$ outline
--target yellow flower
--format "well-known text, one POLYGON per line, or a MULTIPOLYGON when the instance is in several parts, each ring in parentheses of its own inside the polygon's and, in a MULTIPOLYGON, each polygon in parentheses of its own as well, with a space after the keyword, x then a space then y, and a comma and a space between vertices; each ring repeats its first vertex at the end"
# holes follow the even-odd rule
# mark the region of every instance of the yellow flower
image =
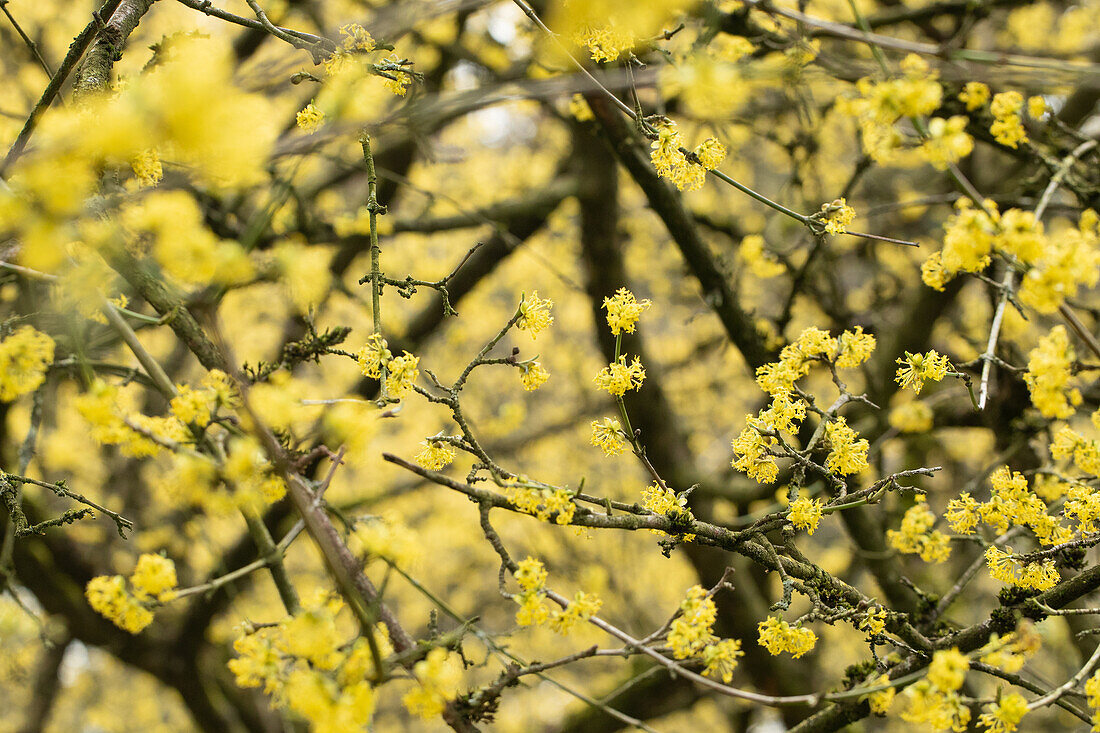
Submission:
POLYGON ((594 379, 598 387, 617 397, 621 397, 628 390, 638 390, 645 379, 645 371, 638 357, 634 357, 630 365, 626 365, 626 355, 621 355, 618 361, 607 366, 594 379))
POLYGON ((732 675, 738 664, 738 658, 745 654, 741 649, 741 641, 736 639, 724 639, 704 647, 701 655, 705 666, 703 672, 704 676, 719 677, 726 685, 732 681, 732 675))
POLYGON ((948 537, 937 530, 932 529, 935 523, 935 517, 928 508, 924 496, 917 496, 915 505, 906 511, 899 530, 888 530, 887 537, 889 544, 902 553, 917 554, 926 562, 944 562, 950 555, 951 550, 948 537))
MULTIPOLYGON (((866 699, 872 712, 881 715, 885 715, 888 711, 892 704, 896 694, 896 689, 891 686, 881 690, 877 691, 860 698, 861 700, 866 699)), ((889 684, 890 679, 888 674, 883 674, 870 682, 868 686, 873 687, 889 684)))
POLYGON ((592 429, 591 443, 602 450, 606 456, 613 457, 621 454, 626 450, 627 445, 622 436, 622 429, 619 421, 612 418, 605 418, 601 421, 593 421, 591 425, 592 429))
POLYGON ((29 326, 22 326, 6 337, 0 344, 0 401, 10 401, 20 396, 35 391, 45 380, 45 374, 54 357, 55 344, 53 339, 29 326))
POLYGON ((525 391, 532 391, 536 390, 550 378, 549 372, 544 369, 538 360, 521 365, 521 382, 525 391))
POLYGON ((155 149, 148 149, 138 154, 131 162, 131 167, 141 185, 145 187, 155 186, 163 177, 163 168, 158 154, 155 149))
POLYGON ((872 636, 876 636, 885 632, 885 623, 888 617, 887 611, 882 608, 876 608, 869 611, 859 623, 859 628, 865 631, 872 636))
POLYGON ((419 358, 405 351, 401 357, 394 358, 387 365, 387 373, 385 382, 388 393, 398 398, 402 397, 411 389, 419 375, 418 365, 419 358))
POLYGON ((700 163, 706 170, 712 170, 718 167, 722 162, 726 155, 726 149, 719 141, 712 137, 708 137, 695 148, 694 152, 700 163))
POLYGON ((1075 359, 1075 353, 1064 326, 1058 325, 1040 339, 1038 345, 1028 354, 1028 368, 1024 376, 1033 404, 1044 417, 1064 419, 1073 415, 1082 398, 1078 389, 1073 386, 1072 366, 1075 359))
POLYGON ((427 439, 420 443, 423 447, 421 451, 415 458, 418 465, 429 470, 438 470, 450 464, 456 458, 456 449, 450 442, 427 439))
POLYGON ((813 631, 800 627, 792 627, 784 620, 769 616, 766 620, 758 624, 759 642, 770 654, 777 655, 785 651, 791 653, 794 658, 799 658, 813 649, 816 643, 817 638, 813 631))
POLYGON ((985 83, 972 81, 965 84, 963 92, 958 95, 958 99, 965 103, 968 111, 973 111, 981 107, 989 100, 990 94, 990 89, 985 83))
POLYGON ((1022 110, 1024 103, 1023 96, 1018 92, 1012 91, 995 94, 991 103, 990 109, 994 117, 990 130, 996 141, 1011 148, 1017 148, 1019 143, 1029 141, 1019 114, 1022 110))
POLYGON ((969 669, 969 658, 956 648, 934 652, 932 661, 929 666, 927 676, 928 681, 938 689, 945 692, 958 690, 963 684, 966 673, 969 669))
POLYGON ((137 634, 152 622, 153 614, 125 590, 125 582, 121 575, 114 576, 98 576, 88 582, 85 593, 90 605, 95 611, 114 623, 118 627, 132 634, 137 634))
POLYGON ((713 600, 701 586, 696 585, 689 589, 685 598, 680 605, 680 613, 670 624, 667 640, 668 645, 676 659, 687 659, 699 653, 707 646, 718 640, 711 631, 716 618, 717 610, 713 600))
POLYGON ((392 359, 392 355, 384 338, 377 332, 368 337, 366 344, 357 354, 357 360, 364 376, 377 379, 381 377, 381 369, 392 359))
POLYGON ((818 525, 823 513, 823 502, 819 499, 812 500, 807 497, 800 497, 791 503, 788 519, 797 528, 806 530, 809 535, 813 534, 818 525))
POLYGON ((950 363, 947 357, 939 354, 935 350, 930 350, 924 355, 905 352, 905 359, 899 358, 895 362, 901 365, 896 374, 896 380, 903 389, 912 388, 915 394, 919 394, 924 385, 924 381, 941 381, 950 367, 950 363))
POLYGON ((325 117, 324 113, 311 102, 311 103, 301 110, 296 115, 296 126, 308 134, 312 134, 316 132, 324 125, 325 117))
POLYGON ((592 59, 598 62, 609 62, 618 59, 620 55, 630 50, 635 44, 630 34, 614 26, 593 26, 589 25, 584 27, 574 36, 574 41, 580 46, 587 48, 592 59))
POLYGON ((847 227, 856 217, 856 211, 846 203, 846 199, 840 198, 828 204, 823 204, 821 209, 825 216, 825 232, 832 235, 845 234, 847 227))
POLYGON ((1019 723, 1028 711, 1028 704, 1026 698, 1016 692, 1002 696, 997 702, 986 707, 987 712, 982 713, 979 717, 978 724, 988 729, 988 733, 1010 733, 1016 730, 1019 723))
POLYGON ((857 439, 857 433, 849 427, 844 417, 839 417, 827 423, 825 431, 831 450, 826 459, 826 466, 831 473, 842 476, 861 472, 868 467, 866 458, 870 443, 865 439, 857 439))
POLYGON ((137 598, 153 597, 159 600, 168 600, 172 594, 170 592, 177 584, 176 570, 173 561, 160 555, 148 554, 142 554, 129 580, 137 598))
POLYGON ((351 51, 359 51, 365 53, 369 53, 375 49, 376 44, 370 33, 358 23, 354 23, 344 25, 339 29, 342 36, 344 36, 342 43, 344 50, 351 51))
POLYGON ((618 335, 623 332, 631 333, 635 332, 635 325, 642 313, 653 304, 648 300, 636 301, 635 296, 625 288, 620 288, 612 298, 604 298, 603 307, 607 312, 606 318, 612 334, 618 335))
POLYGON ((569 113, 577 120, 581 122, 589 121, 594 119, 594 115, 586 100, 581 94, 575 93, 571 98, 569 104, 569 113))
POLYGON ((455 698, 462 682, 462 666, 456 655, 436 646, 429 652, 426 658, 415 664, 413 668, 413 674, 419 685, 404 696, 402 700, 407 710, 414 715, 426 720, 431 719, 442 713, 448 701, 455 698))
POLYGON ((520 315, 516 323, 517 328, 528 331, 533 339, 537 337, 538 333, 552 325, 554 319, 550 314, 550 310, 553 304, 550 299, 539 299, 535 290, 528 299, 525 295, 521 300, 519 307, 520 315))
POLYGON ((869 359, 876 346, 876 338, 871 334, 864 334, 862 326, 856 326, 854 330, 845 330, 838 338, 837 354, 835 363, 838 368, 854 368, 861 364, 869 359))
POLYGON ((517 582, 525 592, 530 592, 541 591, 544 587, 547 577, 547 573, 541 561, 529 556, 518 563, 518 568, 514 574, 517 582))

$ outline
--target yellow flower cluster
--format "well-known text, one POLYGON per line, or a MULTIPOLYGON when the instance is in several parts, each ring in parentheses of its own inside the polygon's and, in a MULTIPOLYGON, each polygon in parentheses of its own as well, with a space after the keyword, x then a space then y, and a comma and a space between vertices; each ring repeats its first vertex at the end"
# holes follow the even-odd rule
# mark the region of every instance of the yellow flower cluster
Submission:
POLYGON ((813 650, 816 644, 817 638, 813 631, 800 626, 792 627, 784 620, 769 616, 766 620, 758 624, 759 642, 771 655, 777 655, 783 652, 790 652, 794 658, 798 658, 813 650))
POLYGON ((234 285, 246 282, 253 276, 255 268, 248 255, 238 242, 220 239, 205 226, 202 211, 193 197, 184 191, 158 190, 126 204, 119 213, 119 219, 126 233, 132 238, 152 241, 152 254, 167 274, 187 284, 207 284, 234 285))
POLYGON ((876 607, 867 612, 863 619, 860 620, 859 625, 860 630, 866 631, 871 636, 876 636, 884 633, 885 629, 885 624, 888 617, 888 613, 884 608, 876 607))
POLYGON ((870 443, 865 439, 858 439, 858 434, 848 426, 844 417, 837 417, 825 425, 826 439, 830 446, 830 452, 826 459, 826 466, 833 474, 844 476, 859 473, 868 467, 866 458, 870 443))
MULTIPOLYGON (((772 483, 778 475, 778 467, 770 449, 778 443, 774 434, 783 431, 794 435, 805 416, 805 403, 794 394, 795 383, 807 374, 815 362, 830 361, 841 368, 854 368, 869 358, 876 344, 873 336, 856 327, 836 338, 817 328, 809 328, 802 332, 796 341, 783 348, 779 361, 762 365, 756 370, 756 381, 759 387, 773 397, 770 405, 755 416, 746 416, 747 425, 731 443, 735 456, 730 465, 761 483, 772 483)), ((859 443, 843 444, 843 452, 837 456, 837 469, 853 467, 858 461, 859 443)), ((838 439, 848 436, 838 433, 838 439)))
POLYGON ((516 621, 520 626, 547 625, 557 633, 565 634, 572 630, 577 622, 587 620, 597 613, 602 605, 602 601, 597 595, 580 591, 575 594, 573 600, 563 609, 551 609, 545 598, 545 585, 547 578, 547 573, 541 561, 529 556, 518 563, 514 576, 521 589, 521 593, 512 598, 521 606, 516 613, 516 621))
POLYGON ((508 489, 507 496, 516 509, 536 517, 541 521, 549 522, 553 516, 554 522, 560 525, 567 525, 571 523, 576 508, 571 492, 562 489, 540 488, 513 486, 508 489))
POLYGON ((401 399, 412 388, 419 375, 419 358, 405 351, 402 356, 394 358, 381 334, 375 333, 368 338, 366 343, 357 354, 357 360, 363 375, 377 379, 381 378, 385 369, 385 387, 388 394, 401 399))
POLYGON ((634 296, 627 288, 620 288, 612 298, 604 298, 603 307, 607 311, 606 319, 613 335, 618 335, 622 333, 633 333, 637 322, 644 311, 652 306, 651 300, 646 299, 638 302, 634 296))
POLYGON ((1027 370, 1024 374, 1024 379, 1031 394, 1032 403, 1044 417, 1066 418, 1074 414, 1076 405, 1081 404, 1081 393, 1070 383, 1074 376, 1071 372, 1075 357, 1073 344, 1069 343, 1069 336, 1064 326, 1055 326, 1049 333, 1038 341, 1038 345, 1027 356, 1027 370))
POLYGON ((296 114, 296 126, 308 134, 313 134, 323 127, 325 120, 325 113, 312 102, 296 114))
POLYGON ((87 392, 76 398, 75 403, 77 411, 91 425, 91 437, 103 445, 118 445, 124 455, 138 458, 157 455, 163 450, 163 445, 185 443, 193 439, 187 427, 176 416, 162 417, 153 417, 130 411, 123 406, 133 403, 137 398, 130 388, 121 389, 97 379, 89 387, 87 392))
POLYGON ((950 165, 970 155, 974 146, 973 138, 965 131, 970 119, 962 115, 956 115, 946 119, 935 117, 928 122, 928 134, 918 150, 919 154, 937 170, 947 170, 950 165))
POLYGON ((138 153, 131 162, 131 167, 137 178, 137 182, 143 187, 153 187, 163 178, 163 167, 156 149, 151 148, 138 153))
POLYGON ((918 554, 923 561, 940 563, 947 560, 951 551, 948 537, 941 532, 932 529, 935 523, 935 517, 928 507, 923 496, 917 496, 915 504, 906 511, 899 530, 888 530, 887 539, 891 546, 904 554, 918 554))
POLYGON ((674 123, 669 121, 657 126, 657 139, 651 143, 651 160, 658 175, 671 180, 680 191, 694 191, 700 189, 705 182, 706 171, 717 167, 725 157, 725 148, 714 138, 705 139, 693 152, 699 163, 692 162, 683 152, 684 143, 682 135, 674 123))
POLYGON ((421 442, 422 450, 415 457, 416 463, 422 467, 431 470, 439 470, 453 462, 456 456, 456 449, 450 442, 427 439, 421 442))
POLYGON ((1085 683, 1085 691, 1089 708, 1093 711, 1092 717, 1093 731, 1100 730, 1100 671, 1096 671, 1085 683))
POLYGON ((152 622, 153 614, 150 608, 158 603, 170 601, 175 595, 174 591, 177 581, 174 563, 169 559, 157 555, 143 554, 129 579, 131 591, 127 591, 126 581, 121 575, 109 576, 98 576, 89 581, 86 587, 85 594, 92 609, 129 633, 137 634, 152 622))
POLYGON ((797 499, 790 504, 788 519, 796 528, 805 530, 810 536, 814 533, 822 517, 824 502, 820 499, 812 499, 804 496, 797 499))
POLYGON ((448 702, 457 696, 463 680, 463 666, 457 655, 445 649, 437 647, 431 650, 426 657, 413 666, 413 674, 418 686, 406 694, 402 700, 407 710, 414 715, 426 720, 432 719, 440 715, 448 702))
POLYGON ((626 355, 621 355, 617 361, 610 364, 599 372, 594 379, 597 387, 606 391, 613 396, 620 397, 624 395, 626 391, 639 389, 645 378, 645 371, 638 357, 634 357, 630 365, 626 363, 626 355))
MULTIPOLYGON (((891 706, 896 695, 896 690, 892 685, 884 689, 873 692, 861 697, 862 700, 866 699, 872 712, 879 715, 885 715, 891 706)), ((890 684, 890 679, 888 674, 883 674, 869 681, 868 687, 875 687, 890 684)))
POLYGON ((958 96, 958 100, 964 102, 968 111, 974 111, 980 108, 986 104, 990 97, 990 90, 988 86, 981 82, 972 81, 966 83, 962 92, 958 96))
POLYGON ((970 711, 963 703, 958 693, 964 681, 969 665, 969 659, 955 648, 935 652, 926 677, 906 689, 904 695, 908 703, 907 708, 900 714, 904 721, 916 723, 925 723, 935 730, 952 730, 960 733, 966 729, 971 717, 970 711))
POLYGON ((825 223, 825 232, 832 235, 844 234, 847 230, 847 226, 855 219, 856 213, 854 209, 846 203, 846 199, 840 198, 822 205, 821 210, 825 223))
POLYGON ((896 380, 902 389, 913 388, 915 395, 920 393, 926 381, 941 381, 951 367, 949 359, 944 355, 939 354, 933 349, 923 355, 905 352, 905 359, 897 358, 896 363, 902 365, 896 372, 896 380))
POLYGON ((997 701, 986 706, 985 711, 979 716, 978 724, 987 729, 987 733, 1010 733, 1016 730, 1020 722, 1029 710, 1026 698, 1017 693, 1009 693, 1001 696, 997 701))
POLYGON ((1030 622, 1024 622, 1018 629, 1002 637, 994 633, 990 641, 980 653, 980 661, 1010 673, 1016 673, 1023 667, 1027 660, 1038 652, 1041 644, 1041 638, 1030 622))
POLYGON ((550 377, 549 372, 543 367, 539 361, 535 360, 520 365, 521 371, 521 383, 525 391, 533 391, 539 389, 550 377))
POLYGON ((533 291, 530 297, 523 296, 519 306, 520 315, 516 323, 518 329, 529 331, 533 339, 537 337, 538 333, 552 325, 554 319, 550 313, 553 303, 548 299, 539 299, 537 291, 533 291))
POLYGON ((598 62, 609 62, 617 60, 621 55, 630 51, 634 45, 634 39, 629 33, 613 25, 607 26, 593 26, 589 25, 581 29, 574 37, 574 41, 577 45, 587 49, 592 59, 598 62))
POLYGON ((266 458, 263 449, 254 437, 239 438, 231 442, 229 453, 223 467, 224 479, 232 487, 234 501, 240 506, 261 510, 268 504, 278 501, 285 495, 286 486, 282 478, 276 474, 273 467, 266 458))
MULTIPOLYGON (((319 596, 299 613, 271 626, 255 629, 248 624, 233 645, 238 655, 227 663, 237 685, 244 688, 261 688, 270 696, 273 707, 293 712, 305 719, 312 730, 330 733, 362 729, 370 723, 376 703, 372 681, 379 676, 367 638, 359 638, 349 645, 338 628, 337 617, 344 604, 319 596)), ((378 623, 372 631, 380 656, 384 659, 393 653, 385 625, 378 623)))
POLYGON ((990 110, 994 118, 990 131, 996 141, 1004 145, 1016 149, 1019 143, 1028 141, 1027 135, 1022 123, 1020 114, 1024 105, 1024 100, 1021 94, 1015 91, 998 93, 994 96, 990 105, 990 110))
MULTIPOLYGON (((656 482, 643 490, 643 507, 653 513, 667 517, 674 520, 685 521, 695 521, 692 513, 687 507, 687 500, 685 496, 678 496, 672 489, 659 487, 656 482)), ((685 542, 690 542, 695 539, 695 534, 685 534, 680 537, 685 542)), ((657 530, 652 530, 657 534, 662 534, 657 530)))
POLYGON ((1075 466, 1083 472, 1096 476, 1100 476, 1100 447, 1095 440, 1088 440, 1068 426, 1062 426, 1055 434, 1054 440, 1050 444, 1051 455, 1054 460, 1061 460, 1072 457, 1075 466))
POLYGON ((720 678, 728 684, 741 656, 741 641, 732 639, 720 639, 711 632, 718 611, 713 600, 701 586, 695 585, 688 590, 677 615, 670 625, 667 640, 668 647, 676 659, 700 658, 705 666, 702 674, 720 678))
POLYGON ((621 423, 615 419, 608 417, 600 421, 595 421, 591 423, 592 432, 591 443, 602 450, 605 456, 613 457, 621 454, 627 449, 627 443, 623 440, 621 423))
POLYGON ((964 131, 968 121, 965 116, 955 116, 948 119, 934 118, 928 123, 928 134, 918 147, 906 147, 906 140, 895 125, 900 119, 921 117, 930 114, 940 106, 943 90, 936 73, 919 56, 909 55, 902 63, 903 77, 876 82, 868 78, 860 79, 856 85, 861 97, 843 101, 837 106, 841 112, 857 119, 860 125, 862 145, 865 152, 880 164, 910 167, 926 161, 941 170, 970 154, 973 148, 973 139, 964 131))
POLYGON ((1045 239, 1041 253, 1032 263, 1031 268, 1022 279, 1019 291, 1019 298, 1022 303, 1042 313, 1051 313, 1057 310, 1066 298, 1074 298, 1082 286, 1092 288, 1100 279, 1100 237, 1097 226, 1100 218, 1091 208, 1082 213, 1076 228, 1067 228, 1045 239))
POLYGON ((1011 472, 1007 466, 1001 466, 990 475, 991 496, 988 502, 977 503, 967 491, 949 503, 945 515, 952 529, 961 534, 971 534, 979 520, 993 528, 1000 535, 1013 525, 1030 527, 1042 544, 1053 545, 1069 540, 1073 534, 1066 528, 1061 526, 1056 518, 1048 513, 1046 503, 1037 495, 1029 490, 1026 478, 1018 472, 1011 472))
POLYGON ((994 546, 990 546, 985 553, 986 562, 992 577, 1001 583, 1044 591, 1056 585, 1061 578, 1055 566, 1053 560, 1023 564, 1011 555, 1011 548, 1003 551, 994 546))
POLYGON ((0 401, 10 401, 20 396, 35 391, 45 380, 45 374, 54 357, 55 343, 49 336, 29 326, 22 326, 0 341, 0 401))

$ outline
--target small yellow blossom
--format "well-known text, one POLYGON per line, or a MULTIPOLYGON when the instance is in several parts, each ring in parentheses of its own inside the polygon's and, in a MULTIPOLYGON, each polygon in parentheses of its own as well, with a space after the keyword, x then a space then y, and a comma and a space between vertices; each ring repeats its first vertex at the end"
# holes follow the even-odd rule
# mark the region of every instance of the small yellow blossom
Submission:
POLYGON ((944 692, 958 690, 963 685, 966 673, 969 669, 969 658, 955 647, 947 650, 936 651, 929 666, 927 676, 928 681, 938 689, 944 692))
POLYGON ((712 137, 708 137, 694 149, 694 153, 703 167, 708 170, 712 170, 718 167, 726 157, 726 149, 718 140, 712 137))
POLYGON ((926 562, 943 562, 949 557, 951 549, 948 537, 937 530, 932 529, 935 523, 935 515, 928 509, 924 496, 918 496, 914 505, 906 511, 899 530, 887 530, 887 539, 891 546, 903 553, 917 554, 926 562))
POLYGON ((1024 101, 1022 96, 1019 92, 1011 91, 996 94, 991 102, 990 109, 994 117, 990 130, 996 141, 1008 147, 1017 148, 1019 143, 1029 141, 1019 113, 1023 110, 1024 101))
POLYGON ((846 199, 840 198, 828 204, 823 204, 821 209, 825 216, 825 232, 832 235, 844 234, 856 216, 855 210, 847 204, 846 199))
POLYGON ((413 386, 419 375, 418 365, 420 359, 406 351, 402 356, 393 359, 386 365, 387 371, 385 382, 387 392, 391 395, 399 398, 404 396, 413 386))
POLYGON ((708 645, 718 640, 711 631, 716 618, 717 610, 713 600, 701 586, 696 585, 689 589, 685 598, 680 605, 680 612, 670 625, 667 640, 668 645, 676 659, 686 659, 697 655, 708 645))
MULTIPOLYGON (((896 694, 896 689, 891 686, 878 691, 866 695, 867 701, 872 712, 879 715, 885 715, 891 707, 896 694)), ((883 674, 871 681, 869 687, 875 687, 890 684, 890 679, 888 674, 883 674)))
POLYGON ((736 639, 724 639, 705 647, 701 654, 704 665, 703 676, 718 677, 726 684, 731 683, 733 672, 737 666, 739 657, 745 655, 741 648, 741 641, 736 639))
POLYGON ((456 697, 462 682, 462 665, 457 656, 444 649, 436 647, 429 652, 426 658, 413 665, 413 675, 419 685, 404 696, 402 701, 409 712, 425 720, 433 719, 442 713, 448 701, 456 697))
POLYGON ((972 81, 965 84, 964 89, 958 96, 959 100, 965 103, 967 111, 974 111, 986 104, 990 97, 990 89, 985 83, 972 81))
POLYGON ((788 519, 796 528, 806 530, 808 535, 812 535, 816 529, 823 514, 823 502, 819 499, 812 500, 807 497, 800 497, 791 503, 788 519))
POLYGON ((151 597, 162 601, 170 599, 171 591, 177 584, 176 570, 173 561, 163 556, 151 554, 142 554, 135 569, 129 579, 135 595, 140 599, 151 597))
POLYGON ((414 458, 419 466, 430 470, 438 470, 450 464, 456 458, 456 449, 450 442, 428 439, 422 442, 422 451, 414 458))
POLYGON ((145 187, 155 186, 163 177, 163 167, 157 151, 153 149, 148 149, 138 154, 131 162, 131 167, 141 185, 145 187))
POLYGON ((550 377, 549 373, 537 360, 521 365, 521 383, 525 391, 533 391, 539 389, 550 377))
POLYGON ((794 658, 798 658, 812 650, 816 644, 817 638, 813 631, 802 627, 792 627, 784 620, 769 616, 766 620, 758 624, 759 642, 770 654, 777 655, 783 652, 790 652, 794 658))
POLYGON ((978 725, 987 729, 987 733, 1010 733, 1016 730, 1019 723, 1028 711, 1028 704, 1026 698, 1016 692, 1001 696, 996 703, 986 706, 986 711, 979 716, 978 725))
POLYGON ((308 134, 312 134, 316 132, 324 125, 325 119, 325 114, 311 102, 311 103, 297 113, 296 118, 296 123, 298 127, 308 134))
POLYGON ((620 422, 612 418, 605 418, 601 421, 595 421, 591 422, 592 432, 591 443, 602 450, 605 456, 613 457, 621 454, 626 450, 627 445, 622 436, 622 430, 620 422))
POLYGON ((22 326, 0 341, 0 401, 8 402, 20 396, 35 391, 45 380, 46 372, 54 357, 55 342, 49 336, 29 326, 22 326))
POLYGON ((626 391, 640 389, 645 377, 645 371, 638 357, 634 357, 630 365, 626 363, 626 355, 621 355, 617 361, 604 368, 594 379, 598 388, 603 389, 613 396, 620 397, 624 395, 626 391))
POLYGON ((842 476, 858 473, 867 468, 868 464, 866 458, 870 443, 865 439, 857 439, 858 434, 847 425, 845 418, 839 417, 827 423, 825 431, 827 440, 831 448, 826 460, 826 466, 831 473, 842 476))
POLYGON ((644 311, 653 305, 648 299, 637 301, 632 293, 625 288, 620 288, 612 298, 604 298, 603 307, 607 312, 606 318, 612 334, 618 335, 624 332, 633 333, 637 322, 644 311))
POLYGON ((1073 415, 1082 398, 1079 390, 1073 386, 1072 366, 1075 359, 1075 353, 1064 326, 1058 324, 1046 335, 1040 339, 1038 345, 1028 353, 1028 371, 1023 375, 1029 390, 1032 403, 1044 417, 1064 419, 1073 415))
POLYGON ((947 357, 939 354, 935 350, 930 350, 924 355, 905 352, 905 359, 899 358, 895 362, 901 365, 896 374, 896 381, 903 389, 912 388, 915 394, 919 394, 924 385, 924 381, 941 381, 951 366, 947 357))
POLYGON ((835 361, 836 366, 840 368, 855 368, 869 359, 876 346, 876 338, 871 334, 866 334, 861 326, 857 326, 852 330, 847 330, 841 333, 837 340, 837 355, 835 361))
POLYGON ((377 332, 368 337, 366 344, 357 354, 357 360, 364 376, 377 379, 381 378, 382 368, 392 359, 392 355, 384 338, 377 332))
POLYGON ((529 298, 524 296, 521 301, 519 308, 520 315, 516 323, 517 328, 528 331, 533 339, 537 337, 538 333, 550 326, 554 320, 550 312, 553 302, 548 299, 539 299, 537 291, 534 291, 529 298))

